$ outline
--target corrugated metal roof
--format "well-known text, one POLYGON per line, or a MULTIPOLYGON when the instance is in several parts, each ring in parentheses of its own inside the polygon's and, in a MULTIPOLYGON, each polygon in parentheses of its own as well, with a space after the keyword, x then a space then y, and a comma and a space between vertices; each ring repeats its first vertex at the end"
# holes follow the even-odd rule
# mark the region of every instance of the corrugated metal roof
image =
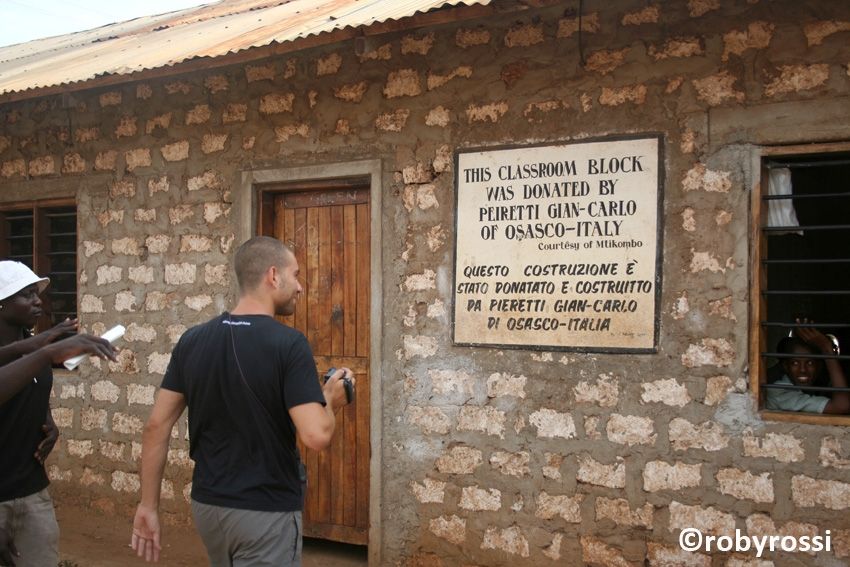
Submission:
POLYGON ((396 20, 448 6, 490 4, 490 0, 223 0, 215 3, 180 11, 121 22, 90 30, 0 48, 0 95, 75 83, 106 75, 123 75, 170 66, 193 59, 205 57, 213 58, 257 47, 289 42, 303 38, 349 27, 355 28, 392 20, 396 20))

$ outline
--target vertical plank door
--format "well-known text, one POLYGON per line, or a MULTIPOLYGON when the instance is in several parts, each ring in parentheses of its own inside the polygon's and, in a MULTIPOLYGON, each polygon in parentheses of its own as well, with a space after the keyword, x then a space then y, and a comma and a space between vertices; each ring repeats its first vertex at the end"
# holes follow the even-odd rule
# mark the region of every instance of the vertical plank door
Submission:
POLYGON ((356 376, 356 402, 336 412, 336 429, 332 445, 319 453, 299 446, 309 473, 304 515, 304 535, 354 544, 367 545, 369 524, 370 392, 369 357, 370 339, 370 211, 368 187, 340 187, 322 189, 276 193, 263 199, 265 211, 261 212, 263 225, 272 224, 273 236, 292 245, 301 271, 302 293, 293 316, 282 318, 283 322, 303 332, 312 347, 320 377, 331 367, 349 366, 356 376))

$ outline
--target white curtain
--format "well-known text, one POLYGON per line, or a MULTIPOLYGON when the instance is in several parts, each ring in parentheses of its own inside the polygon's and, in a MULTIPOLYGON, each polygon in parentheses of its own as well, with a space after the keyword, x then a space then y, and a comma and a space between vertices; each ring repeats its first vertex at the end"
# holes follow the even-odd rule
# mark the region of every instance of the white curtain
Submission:
MULTIPOLYGON (((777 199, 768 201, 768 218, 767 226, 771 227, 790 226, 799 226, 799 224, 792 199, 777 199)), ((792 195, 792 189, 791 172, 789 168, 771 168, 769 172, 768 195, 792 195)), ((771 232, 772 235, 791 234, 803 235, 803 231, 793 231, 771 232)))

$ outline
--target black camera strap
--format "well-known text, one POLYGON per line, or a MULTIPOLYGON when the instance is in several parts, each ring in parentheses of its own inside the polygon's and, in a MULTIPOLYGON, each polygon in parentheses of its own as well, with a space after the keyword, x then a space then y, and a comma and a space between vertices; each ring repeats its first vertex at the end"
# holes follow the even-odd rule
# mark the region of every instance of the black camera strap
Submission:
POLYGON ((227 323, 230 335, 232 351, 237 368, 239 376, 249 395, 271 426, 279 444, 287 450, 295 460, 297 464, 299 476, 302 482, 306 482, 306 473, 300 457, 300 453, 296 445, 294 449, 290 449, 285 440, 285 436, 274 419, 271 413, 263 402, 256 394, 246 379, 239 360, 235 340, 235 334, 233 330, 233 322, 229 312, 227 315, 227 323))

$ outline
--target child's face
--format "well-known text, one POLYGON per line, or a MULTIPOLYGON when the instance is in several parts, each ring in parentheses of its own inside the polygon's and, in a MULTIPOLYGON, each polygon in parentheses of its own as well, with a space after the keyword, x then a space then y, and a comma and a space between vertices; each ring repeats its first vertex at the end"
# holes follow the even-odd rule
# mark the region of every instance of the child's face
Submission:
POLYGON ((807 357, 812 353, 808 350, 800 347, 794 347, 793 352, 795 356, 784 360, 783 365, 787 374, 793 383, 800 386, 805 386, 812 385, 818 373, 821 361, 807 357))

